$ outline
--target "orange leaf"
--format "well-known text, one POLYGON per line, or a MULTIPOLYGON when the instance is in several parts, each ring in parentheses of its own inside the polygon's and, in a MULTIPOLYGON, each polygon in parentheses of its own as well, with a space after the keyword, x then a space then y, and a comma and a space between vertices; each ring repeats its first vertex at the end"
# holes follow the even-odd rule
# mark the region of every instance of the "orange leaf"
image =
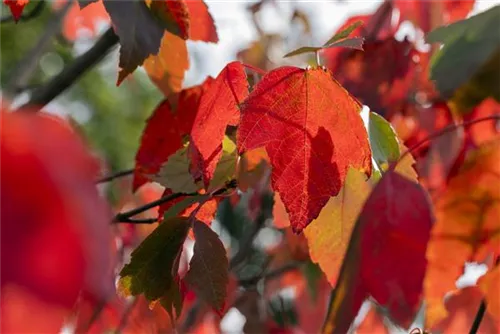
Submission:
POLYGON ((355 334, 389 334, 389 330, 384 323, 384 319, 383 315, 378 312, 375 305, 372 303, 370 309, 361 323, 355 330, 355 334))
MULTIPOLYGON (((431 328, 433 332, 437 332, 446 334, 463 333, 469 333, 481 303, 483 299, 483 295, 477 286, 470 286, 457 291, 448 297, 445 303, 448 316, 435 326, 431 328)), ((498 326, 489 314, 485 314, 481 322, 481 324, 477 333, 486 334, 495 333, 499 333, 500 329, 498 326)), ((494 299, 498 301, 498 295, 494 295, 494 299)))
POLYGON ((248 84, 245 71, 240 62, 232 62, 227 65, 219 74, 205 94, 201 98, 199 111, 194 122, 191 134, 191 139, 190 148, 193 167, 192 173, 196 181, 201 176, 207 188, 213 176, 217 164, 222 154, 222 143, 227 125, 237 125, 239 117, 239 104, 245 99, 248 94, 248 84))
POLYGON ((20 19, 24 8, 29 2, 29 0, 3 0, 3 1, 5 5, 9 6, 11 13, 13 17, 16 22, 20 19))
POLYGON ((425 279, 425 296, 428 307, 427 318, 427 324, 430 328, 437 322, 445 317, 447 313, 443 305, 443 298, 446 293, 455 289, 455 282, 463 272, 463 267, 466 261, 484 261, 492 252, 498 254, 500 250, 500 207, 499 203, 500 193, 500 141, 496 141, 487 146, 483 147, 469 157, 460 173, 450 181, 445 192, 438 197, 436 205, 436 223, 433 227, 431 240, 428 245, 426 257, 429 263, 425 279))
POLYGON ((279 192, 289 214, 292 228, 298 233, 318 215, 331 196, 335 196, 341 190, 349 165, 364 170, 367 174, 371 174, 371 153, 365 128, 359 114, 361 107, 338 83, 331 78, 331 73, 320 68, 306 70, 293 67, 282 67, 268 73, 255 88, 243 105, 241 123, 237 132, 239 153, 264 146, 270 158, 272 166, 272 185, 274 190, 279 192))
MULTIPOLYGON (((500 129, 498 125, 500 121, 496 120, 489 120, 491 121, 486 121, 475 124, 467 128, 467 131, 471 137, 472 141, 477 145, 480 145, 489 141, 500 138, 500 129)), ((500 115, 500 104, 491 98, 482 102, 481 104, 474 108, 473 112, 465 116, 464 119, 467 121, 490 116, 496 115, 500 115)))
POLYGON ((149 179, 148 175, 156 173, 164 162, 183 145, 183 137, 190 133, 194 119, 197 113, 200 100, 205 91, 211 86, 213 79, 208 77, 203 84, 181 91, 178 96, 177 109, 173 111, 169 101, 165 100, 158 105, 148 120, 141 139, 141 143, 138 151, 136 155, 136 162, 133 187, 134 191, 149 179))
POLYGON ((161 44, 160 49, 158 54, 149 56, 145 61, 143 65, 150 78, 163 93, 166 96, 173 92, 178 92, 181 90, 185 72, 189 67, 189 62, 187 46, 185 41, 179 37, 169 32, 165 32, 161 44))
MULTIPOLYGON (((500 292, 500 268, 497 264, 496 267, 490 271, 480 278, 478 283, 479 287, 485 296, 486 301, 487 309, 490 315, 496 320, 497 324, 500 324, 500 298, 499 300, 500 292)), ((500 332, 500 327, 497 326, 498 331, 500 332)))
POLYGON ((217 43, 219 41, 215 25, 212 17, 206 5, 203 0, 188 0, 187 3, 190 19, 189 33, 189 37, 191 40, 217 43))
POLYGON ((342 262, 343 262, 355 223, 365 201, 368 197, 371 191, 371 184, 365 180, 364 175, 358 171, 352 168, 348 171, 344 185, 339 193, 336 197, 331 198, 322 210, 320 214, 304 231, 306 237, 309 245, 311 260, 318 263, 331 285, 335 286, 342 262))

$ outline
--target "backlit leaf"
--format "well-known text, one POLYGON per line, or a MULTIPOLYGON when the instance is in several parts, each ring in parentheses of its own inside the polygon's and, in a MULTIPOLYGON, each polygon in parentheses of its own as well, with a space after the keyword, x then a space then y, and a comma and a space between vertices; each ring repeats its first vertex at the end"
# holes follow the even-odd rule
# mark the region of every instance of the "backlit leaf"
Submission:
POLYGON ((353 232, 336 287, 333 293, 327 318, 323 331, 326 333, 347 332, 366 297, 372 296, 376 302, 388 310, 391 318, 399 325, 405 327, 410 325, 418 309, 426 266, 425 251, 433 219, 428 199, 425 192, 419 185, 392 171, 387 171, 377 185, 364 205, 353 232))
POLYGON ((446 316, 447 312, 443 303, 443 299, 446 293, 455 289, 455 281, 462 275, 465 262, 470 261, 482 262, 491 254, 498 254, 500 250, 500 177, 500 164, 500 141, 495 141, 473 153, 466 161, 460 173, 450 180, 446 189, 437 199, 435 206, 437 220, 432 231, 432 236, 427 249, 427 259, 429 263, 425 279, 425 295, 427 306, 427 326, 431 327, 446 316))
POLYGON ((190 132, 197 113, 201 97, 212 83, 213 79, 209 76, 203 84, 186 89, 180 92, 178 96, 177 107, 173 109, 169 100, 165 100, 158 105, 148 120, 141 138, 141 143, 135 158, 136 162, 133 189, 135 190, 140 186, 149 180, 149 175, 155 175, 170 156, 183 146, 183 137, 187 136, 190 132))
POLYGON ((197 115, 191 133, 191 140, 190 147, 193 166, 193 176, 197 179, 202 178, 205 185, 207 188, 214 174, 215 168, 222 154, 222 143, 227 125, 236 125, 239 120, 239 104, 245 99, 248 94, 248 84, 244 68, 240 62, 232 62, 227 65, 219 74, 210 87, 202 97, 197 115))
POLYGON ((151 177, 152 180, 159 183, 174 192, 189 193, 198 191, 201 187, 195 183, 193 178, 189 171, 190 162, 189 161, 187 147, 183 147, 169 157, 166 163, 161 168, 157 174, 151 177))
POLYGON ((154 301, 163 297, 170 291, 171 285, 175 283, 174 278, 177 274, 175 267, 176 260, 180 255, 184 241, 187 235, 190 225, 187 218, 177 217, 165 221, 158 226, 132 253, 130 262, 124 266, 120 273, 120 284, 133 295, 143 294, 148 301, 154 301))
POLYGON ((210 305, 219 313, 223 310, 225 304, 226 294, 226 288, 229 280, 228 273, 229 266, 225 248, 216 233, 211 230, 208 226, 195 220, 193 229, 196 240, 194 248, 194 253, 190 263, 190 267, 185 279, 188 284, 193 287, 197 294, 210 305))
POLYGON ((366 174, 371 175, 371 155, 366 131, 359 113, 362 107, 331 77, 331 73, 320 68, 306 70, 292 67, 282 67, 268 73, 258 84, 242 106, 242 116, 237 135, 239 153, 264 146, 272 163, 272 186, 280 195, 290 216, 290 221, 294 231, 299 232, 318 216, 322 208, 332 196, 337 195, 343 184, 349 166, 363 170, 366 174))
POLYGON ((186 2, 188 9, 190 18, 189 33, 189 39, 196 41, 202 41, 216 43, 219 41, 216 29, 213 18, 208 10, 206 3, 202 0, 189 0, 186 2))
POLYGON ((163 93, 166 96, 173 92, 178 92, 181 90, 185 72, 189 67, 189 62, 187 46, 185 41, 179 37, 169 32, 165 32, 163 36, 160 48, 158 54, 149 56, 144 63, 144 67, 150 78, 163 93))
POLYGON ((374 112, 370 112, 369 121, 369 127, 368 131, 373 157, 379 166, 387 165, 391 162, 395 162, 399 159, 400 155, 399 143, 394 130, 390 124, 382 117, 374 112))
POLYGON ((366 181, 366 177, 360 172, 350 167, 343 186, 338 195, 330 199, 321 211, 320 215, 314 220, 303 230, 308 242, 311 260, 318 263, 331 285, 335 286, 338 276, 351 236, 356 221, 365 201, 371 192, 372 182, 366 181))
MULTIPOLYGON (((83 30, 92 37, 96 36, 98 32, 97 29, 99 24, 105 22, 109 23, 110 18, 103 5, 103 1, 99 1, 81 9, 77 3, 72 4, 63 20, 63 33, 65 38, 71 41, 75 41, 79 35, 79 31, 83 30)), ((66 4, 67 0, 58 0, 52 4, 55 9, 59 9, 66 4)))
POLYGON ((174 34, 186 39, 188 26, 187 10, 184 1, 179 1, 169 0, 165 1, 159 0, 152 0, 148 7, 144 1, 103 0, 104 6, 110 17, 113 24, 114 29, 120 40, 120 70, 118 77, 117 86, 150 56, 158 54, 165 29, 174 34))

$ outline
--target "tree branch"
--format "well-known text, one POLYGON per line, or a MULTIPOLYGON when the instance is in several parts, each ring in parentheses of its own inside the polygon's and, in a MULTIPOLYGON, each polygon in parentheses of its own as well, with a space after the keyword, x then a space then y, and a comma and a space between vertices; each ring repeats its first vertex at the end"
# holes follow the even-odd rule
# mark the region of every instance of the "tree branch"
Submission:
MULTIPOLYGON (((5 90, 7 95, 15 95, 21 87, 25 87, 27 85, 37 68, 39 59, 47 49, 54 36, 60 31, 61 23, 72 4, 69 0, 60 10, 53 14, 48 23, 44 28, 44 30, 40 38, 36 43, 26 54, 13 71, 11 72, 10 77, 5 90)), ((35 9, 40 7, 40 4, 44 4, 46 2, 42 0, 35 9)))
POLYGON ((59 74, 55 76, 48 82, 34 91, 29 101, 18 109, 21 109, 27 108, 27 110, 37 111, 56 97, 68 88, 88 70, 102 59, 118 42, 118 38, 111 27, 109 28, 94 45, 94 46, 82 55, 75 59, 73 63, 64 68, 59 74))
MULTIPOLYGON (((25 22, 30 20, 39 16, 45 7, 46 3, 45 0, 40 0, 37 4, 31 11, 26 14, 24 14, 20 17, 19 21, 25 22)), ((0 19, 0 23, 3 23, 14 22, 14 17, 10 14, 9 14, 1 18, 0 19)))
POLYGON ((130 175, 134 173, 134 168, 116 172, 108 175, 101 178, 96 181, 96 184, 102 183, 109 182, 117 178, 130 175))

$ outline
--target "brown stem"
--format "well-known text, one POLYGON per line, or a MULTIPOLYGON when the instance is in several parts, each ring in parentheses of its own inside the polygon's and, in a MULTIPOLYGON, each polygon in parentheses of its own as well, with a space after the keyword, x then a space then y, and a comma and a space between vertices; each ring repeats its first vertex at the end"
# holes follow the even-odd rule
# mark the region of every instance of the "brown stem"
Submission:
POLYGON ((489 116, 480 118, 465 122, 457 124, 453 124, 446 127, 438 131, 433 133, 427 137, 418 142, 401 155, 401 156, 391 167, 392 170, 409 154, 413 153, 415 151, 421 146, 427 142, 435 139, 443 135, 456 130, 460 128, 465 128, 470 126, 484 121, 493 120, 500 120, 500 115, 491 115, 489 116))

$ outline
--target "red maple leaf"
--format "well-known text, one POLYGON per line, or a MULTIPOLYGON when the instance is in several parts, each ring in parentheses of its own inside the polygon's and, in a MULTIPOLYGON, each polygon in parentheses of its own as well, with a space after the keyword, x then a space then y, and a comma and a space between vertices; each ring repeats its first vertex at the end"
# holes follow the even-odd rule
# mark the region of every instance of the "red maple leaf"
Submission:
POLYGON ((148 176, 157 172, 163 163, 183 145, 183 137, 190 133, 200 102, 202 96, 212 84, 213 79, 209 76, 203 84, 181 91, 177 97, 177 108, 173 109, 170 100, 166 99, 157 106, 152 115, 148 120, 141 139, 141 144, 136 155, 136 163, 133 187, 134 191, 143 184, 149 180, 148 176))
POLYGON ((248 96, 248 84, 244 68, 240 62, 231 62, 222 70, 208 90, 202 97, 200 104, 199 111, 196 116, 191 133, 190 153, 192 164, 192 173, 195 180, 202 178, 205 185, 207 187, 213 175, 216 166, 222 154, 222 143, 227 125, 237 125, 239 120, 239 104, 248 96))
POLYGON ((238 131, 238 148, 240 152, 264 146, 270 158, 272 166, 272 185, 274 190, 278 191, 290 217, 291 226, 297 234, 315 218, 331 196, 335 196, 342 186, 349 166, 364 170, 368 176, 371 172, 371 153, 366 131, 359 113, 362 108, 337 81, 333 80, 330 71, 319 68, 306 70, 293 67, 282 67, 268 73, 249 96, 243 105, 241 121, 238 131))

